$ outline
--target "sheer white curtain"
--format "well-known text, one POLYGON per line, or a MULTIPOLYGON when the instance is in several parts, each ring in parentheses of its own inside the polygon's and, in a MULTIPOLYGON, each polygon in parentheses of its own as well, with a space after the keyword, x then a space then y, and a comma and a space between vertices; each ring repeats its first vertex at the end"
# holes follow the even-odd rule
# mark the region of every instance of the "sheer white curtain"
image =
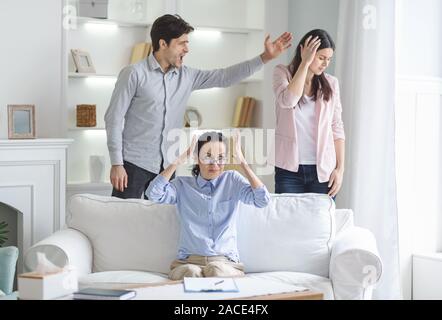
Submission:
POLYGON ((340 82, 344 124, 346 129, 346 162, 343 186, 337 198, 337 206, 352 208, 355 214, 355 224, 368 228, 374 233, 383 262, 383 273, 380 282, 374 292, 374 299, 401 299, 400 288, 397 210, 395 173, 395 154, 394 139, 395 129, 394 112, 395 88, 395 0, 340 0, 340 5, 336 57, 336 75, 340 82))

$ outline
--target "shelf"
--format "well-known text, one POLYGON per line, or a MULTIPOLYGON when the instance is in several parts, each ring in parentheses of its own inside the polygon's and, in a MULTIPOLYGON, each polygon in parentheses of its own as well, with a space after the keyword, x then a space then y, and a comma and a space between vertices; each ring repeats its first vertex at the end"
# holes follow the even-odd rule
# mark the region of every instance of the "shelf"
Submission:
POLYGON ((217 26, 210 26, 196 25, 198 26, 194 26, 196 31, 200 30, 205 31, 219 31, 223 33, 249 34, 251 33, 264 32, 264 30, 263 29, 253 28, 233 28, 217 26))
MULTIPOLYGON (((110 19, 101 19, 86 17, 77 17, 77 23, 81 25, 81 24, 92 23, 97 24, 116 25, 120 27, 132 27, 147 28, 153 24, 149 22, 138 22, 126 21, 110 19)), ((260 32, 264 32, 264 29, 256 28, 236 28, 217 26, 199 25, 194 26, 195 30, 200 30, 219 31, 225 33, 238 33, 247 34, 260 32)))
POLYGON ((93 130, 105 130, 105 128, 99 127, 75 127, 71 128, 68 128, 68 131, 76 131, 93 130))
POLYGON ((248 78, 243 80, 239 83, 258 83, 263 81, 263 79, 257 78, 248 78))
POLYGON ((254 130, 255 129, 263 129, 264 131, 264 128, 254 127, 225 127, 221 128, 211 127, 197 127, 199 128, 193 127, 184 127, 182 128, 186 131, 204 131, 213 130, 217 131, 224 130, 233 130, 237 129, 239 130, 250 129, 254 130))
MULTIPOLYGON (((213 130, 232 130, 237 129, 241 130, 248 129, 262 129, 264 128, 254 127, 226 127, 220 128, 212 127, 202 128, 186 127, 181 128, 187 131, 194 130, 200 131, 213 130)), ((97 127, 77 127, 73 128, 69 128, 68 131, 77 131, 94 130, 98 131, 102 130, 106 130, 105 128, 97 127)))
POLYGON ((69 78, 116 78, 119 76, 115 74, 108 74, 90 73, 76 73, 70 72, 68 75, 69 78))
MULTIPOLYGON (((119 76, 115 74, 102 74, 94 73, 96 74, 90 73, 74 73, 72 72, 68 74, 69 79, 70 78, 116 78, 119 76)), ((264 80, 257 78, 248 78, 241 81, 239 82, 242 83, 258 83, 264 80)))
MULTIPOLYGON (((90 23, 99 24, 116 25, 120 27, 131 27, 148 28, 153 24, 150 22, 143 22, 127 21, 111 19, 102 19, 87 17, 77 17, 77 23, 81 25, 82 24, 90 23)), ((260 32, 264 32, 264 29, 258 28, 235 28, 219 26, 201 25, 192 25, 197 30, 202 30, 219 31, 225 33, 238 33, 247 34, 260 32)))
POLYGON ((151 26, 151 23, 147 22, 140 22, 126 21, 110 19, 102 19, 86 17, 76 17, 78 25, 79 24, 93 23, 95 24, 116 25, 120 27, 132 27, 147 28, 151 26))

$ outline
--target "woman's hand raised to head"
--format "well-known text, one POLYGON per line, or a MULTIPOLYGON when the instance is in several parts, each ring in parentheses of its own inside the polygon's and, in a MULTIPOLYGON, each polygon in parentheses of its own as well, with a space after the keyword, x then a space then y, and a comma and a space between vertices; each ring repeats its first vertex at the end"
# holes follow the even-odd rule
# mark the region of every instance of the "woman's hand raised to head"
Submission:
POLYGON ((234 147, 234 156, 236 163, 241 164, 246 164, 246 161, 244 156, 242 152, 241 145, 241 139, 239 130, 235 130, 233 137, 234 147))
POLYGON ((317 51, 321 43, 320 39, 316 36, 316 37, 312 39, 312 36, 309 36, 305 41, 303 46, 301 43, 301 54, 302 62, 304 62, 308 67, 312 63, 315 57, 317 51))
POLYGON ((196 145, 197 141, 197 137, 195 134, 192 139, 191 146, 175 160, 173 164, 177 165, 177 166, 182 164, 186 162, 188 158, 190 158, 192 155, 196 145))

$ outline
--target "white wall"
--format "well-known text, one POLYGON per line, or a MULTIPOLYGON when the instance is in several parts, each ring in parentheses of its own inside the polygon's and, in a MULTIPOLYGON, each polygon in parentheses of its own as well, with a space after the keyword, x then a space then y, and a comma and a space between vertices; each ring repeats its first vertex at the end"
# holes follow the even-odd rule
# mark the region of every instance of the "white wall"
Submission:
POLYGON ((7 122, 7 104, 34 104, 36 109, 36 131, 37 137, 60 137, 63 118, 61 102, 61 47, 62 43, 61 28, 62 2, 58 0, 1 0, 0 5, 0 37, 1 41, 0 64, 0 139, 7 138, 8 131, 7 122))
POLYGON ((442 225, 440 194, 442 180, 440 166, 441 149, 442 65, 442 2, 438 0, 397 0, 396 61, 397 78, 396 117, 396 144, 399 235, 400 258, 403 295, 406 300, 412 298, 412 253, 433 252, 442 250, 442 237, 440 232, 442 225))
MULTIPOLYGON (((272 86, 272 76, 274 67, 278 64, 288 64, 288 54, 286 53, 275 59, 264 66, 263 88, 250 89, 250 95, 253 95, 253 90, 262 90, 262 108, 257 110, 256 119, 256 124, 261 124, 262 128, 269 129, 274 129, 276 123, 274 97, 272 86)), ((287 14, 290 0, 269 0, 265 2, 265 7, 266 15, 264 28, 266 33, 270 34, 271 38, 274 39, 284 32, 289 31, 288 18, 287 14)), ((274 192, 274 175, 270 174, 261 177, 263 181, 266 185, 270 192, 274 192)))
MULTIPOLYGON (((398 202, 400 234, 400 248, 403 276, 409 287, 412 269, 411 264, 411 254, 442 252, 442 203, 440 197, 442 190, 442 172, 441 168, 442 154, 442 79, 431 79, 425 80, 411 77, 398 80, 398 107, 396 112, 397 150, 398 165, 397 166, 398 202)), ((404 289, 408 288, 404 284, 404 289)))
POLYGON ((399 10, 398 32, 397 43, 397 64, 398 74, 410 76, 442 77, 442 1, 438 0, 398 0, 399 10))
POLYGON ((442 79, 403 78, 399 77, 397 81, 396 134, 396 155, 397 163, 396 168, 398 200, 399 246, 400 251, 402 284, 404 298, 410 299, 412 291, 412 254, 441 252, 442 248, 442 223, 440 194, 442 193, 442 171, 440 165, 442 161, 442 79))
MULTIPOLYGON (((302 37, 309 31, 315 29, 323 29, 327 31, 335 42, 337 38, 337 27, 339 11, 339 0, 298 0, 294 1, 289 1, 288 22, 289 20, 289 31, 293 33, 294 37, 293 45, 290 51, 290 56, 292 59, 296 47, 302 37)), ((327 72, 333 74, 335 66, 333 58, 327 72)))

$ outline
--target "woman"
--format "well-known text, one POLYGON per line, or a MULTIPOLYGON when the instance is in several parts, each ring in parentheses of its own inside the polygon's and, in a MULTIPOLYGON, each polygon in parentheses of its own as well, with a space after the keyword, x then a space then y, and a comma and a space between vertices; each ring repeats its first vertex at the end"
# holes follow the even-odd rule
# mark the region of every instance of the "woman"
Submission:
POLYGON ((323 193, 335 197, 341 187, 344 172, 345 138, 343 123, 341 117, 342 109, 340 99, 338 79, 324 72, 330 63, 335 49, 335 45, 329 34, 323 30, 317 29, 309 32, 302 38, 296 49, 295 56, 289 66, 278 65, 274 70, 273 87, 276 99, 276 113, 277 121, 275 141, 275 193, 323 193))
POLYGON ((192 171, 193 177, 178 177, 169 182, 178 165, 184 163, 192 154, 197 140, 192 141, 192 146, 154 179, 145 193, 152 200, 159 203, 176 204, 180 222, 180 236, 177 260, 172 263, 169 278, 173 280, 180 280, 187 277, 244 276, 244 267, 240 262, 237 248, 235 216, 239 201, 259 207, 265 207, 269 201, 269 194, 266 188, 249 167, 242 153, 238 134, 234 137, 235 147, 235 157, 247 176, 248 181, 236 171, 227 171, 223 172, 226 161, 226 152, 227 148, 225 139, 221 133, 211 132, 203 134, 199 139, 197 148, 198 163, 192 171))

